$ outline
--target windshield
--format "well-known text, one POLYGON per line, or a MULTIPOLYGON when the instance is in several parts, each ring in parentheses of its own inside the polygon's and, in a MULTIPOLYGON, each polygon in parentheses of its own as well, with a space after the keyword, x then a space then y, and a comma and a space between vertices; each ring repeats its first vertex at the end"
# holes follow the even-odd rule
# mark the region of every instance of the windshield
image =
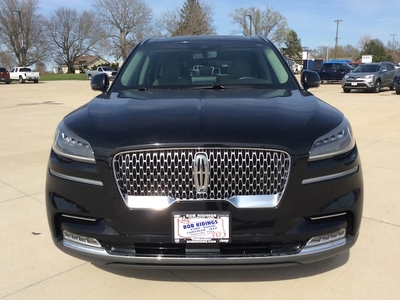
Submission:
POLYGON ((367 65, 361 65, 354 70, 355 73, 369 73, 378 72, 380 68, 380 65, 369 65, 365 64, 367 65))
POLYGON ((252 86, 265 88, 286 89, 297 89, 294 78, 287 70, 286 63, 281 57, 268 43, 255 41, 238 43, 227 42, 221 39, 207 43, 189 42, 153 42, 141 45, 136 49, 124 64, 119 78, 113 85, 112 90, 141 89, 174 89, 195 88, 207 86, 218 86, 222 87, 229 86, 252 86))

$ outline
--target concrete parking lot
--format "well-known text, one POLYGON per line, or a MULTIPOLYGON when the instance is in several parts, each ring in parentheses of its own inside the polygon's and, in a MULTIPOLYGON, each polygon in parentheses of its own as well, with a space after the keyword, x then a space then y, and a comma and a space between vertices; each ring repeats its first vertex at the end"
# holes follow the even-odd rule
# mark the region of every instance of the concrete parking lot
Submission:
POLYGON ((378 94, 361 92, 343 93, 339 84, 324 84, 313 93, 344 112, 352 124, 362 158, 365 188, 364 211, 359 240, 349 253, 315 264, 291 267, 248 270, 147 270, 121 269, 103 269, 69 256, 58 250, 52 243, 46 217, 44 194, 46 166, 55 128, 64 115, 90 100, 96 93, 90 90, 89 81, 62 81, 52 82, 0 84, 0 272, 0 299, 203 299, 399 299, 400 265, 400 198, 400 98, 394 91, 384 90, 378 94))

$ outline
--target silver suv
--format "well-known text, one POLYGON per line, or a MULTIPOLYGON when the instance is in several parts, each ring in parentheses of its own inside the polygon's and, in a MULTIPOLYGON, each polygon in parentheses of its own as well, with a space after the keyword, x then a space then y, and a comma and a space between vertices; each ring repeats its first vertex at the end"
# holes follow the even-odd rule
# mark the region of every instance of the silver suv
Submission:
POLYGON ((395 79, 398 73, 398 71, 393 63, 387 62, 381 62, 377 63, 369 63, 363 64, 358 67, 352 72, 345 75, 342 80, 342 84, 343 92, 348 93, 353 89, 362 90, 367 90, 379 93, 382 87, 388 87, 392 90, 394 90, 395 83, 395 79))

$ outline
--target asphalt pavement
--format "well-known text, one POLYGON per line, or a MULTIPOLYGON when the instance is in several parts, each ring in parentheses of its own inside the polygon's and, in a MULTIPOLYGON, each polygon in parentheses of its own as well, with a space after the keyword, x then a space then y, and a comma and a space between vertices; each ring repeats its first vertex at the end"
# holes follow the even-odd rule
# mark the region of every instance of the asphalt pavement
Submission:
POLYGON ((183 299, 187 300, 226 299, 399 299, 400 259, 398 252, 400 244, 400 96, 387 89, 378 94, 361 92, 343 93, 339 84, 323 84, 320 88, 312 90, 315 95, 343 111, 351 122, 362 160, 365 190, 364 209, 360 236, 357 243, 349 252, 329 260, 308 265, 290 267, 244 270, 144 270, 99 268, 87 262, 68 256, 56 248, 51 239, 45 211, 45 176, 48 157, 56 126, 64 115, 87 102, 97 94, 90 89, 88 81, 56 81, 20 84, 16 82, 7 85, 0 82, 0 299, 183 299))

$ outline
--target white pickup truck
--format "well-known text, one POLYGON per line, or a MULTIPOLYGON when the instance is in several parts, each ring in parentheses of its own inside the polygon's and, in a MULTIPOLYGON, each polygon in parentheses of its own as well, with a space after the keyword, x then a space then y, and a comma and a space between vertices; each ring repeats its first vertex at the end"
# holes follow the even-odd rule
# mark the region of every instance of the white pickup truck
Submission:
POLYGON ((26 67, 15 67, 10 70, 10 79, 13 80, 17 80, 21 83, 25 83, 27 81, 33 81, 34 83, 38 83, 40 76, 39 72, 33 72, 30 68, 26 67))
POLYGON ((117 73, 118 72, 110 67, 106 66, 100 66, 95 70, 89 70, 85 72, 88 79, 90 79, 95 75, 101 73, 105 73, 108 75, 109 79, 114 79, 117 73))

